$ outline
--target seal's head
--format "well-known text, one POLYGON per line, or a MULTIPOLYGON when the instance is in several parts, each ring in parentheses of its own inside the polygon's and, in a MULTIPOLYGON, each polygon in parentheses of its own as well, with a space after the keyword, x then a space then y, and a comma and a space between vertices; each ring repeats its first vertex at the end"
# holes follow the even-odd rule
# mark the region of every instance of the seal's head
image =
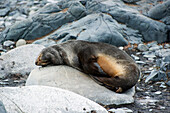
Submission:
POLYGON ((39 56, 38 57, 35 63, 36 65, 41 66, 54 65, 58 65, 63 63, 63 59, 61 58, 61 54, 59 50, 55 48, 51 47, 46 47, 48 48, 43 49, 39 56))

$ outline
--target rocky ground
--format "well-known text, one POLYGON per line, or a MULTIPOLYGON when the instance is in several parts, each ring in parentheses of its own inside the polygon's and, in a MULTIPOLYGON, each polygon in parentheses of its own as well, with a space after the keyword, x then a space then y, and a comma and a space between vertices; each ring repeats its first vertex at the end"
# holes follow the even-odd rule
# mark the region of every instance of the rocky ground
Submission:
MULTIPOLYGON (((108 110, 112 109, 113 110, 108 112, 123 111, 117 108, 127 107, 135 113, 145 113, 149 112, 160 113, 166 113, 170 111, 170 66, 170 45, 168 42, 168 32, 163 32, 169 30, 168 27, 170 24, 168 20, 170 20, 169 16, 169 12, 163 13, 159 9, 154 9, 156 5, 164 3, 169 0, 123 0, 126 6, 139 11, 141 14, 154 19, 155 20, 147 20, 149 19, 141 16, 135 16, 139 14, 130 10, 121 10, 122 6, 119 10, 124 16, 123 20, 116 12, 111 11, 107 11, 101 8, 100 12, 102 12, 102 14, 91 16, 91 12, 99 12, 95 8, 88 8, 92 7, 82 0, 81 0, 81 4, 86 4, 87 11, 83 6, 77 8, 82 12, 75 12, 70 8, 64 3, 59 5, 61 7, 54 7, 50 5, 51 9, 47 7, 43 10, 37 11, 41 8, 46 5, 52 3, 54 4, 58 2, 54 0, 11 0, 7 1, 5 0, 1 0, 0 3, 0 43, 0 55, 4 54, 8 51, 18 46, 23 45, 27 43, 31 43, 40 44, 47 46, 63 42, 67 40, 74 39, 81 39, 86 35, 82 32, 87 31, 84 33, 89 34, 88 38, 82 40, 96 41, 100 41, 109 43, 117 46, 121 46, 120 49, 124 49, 136 62, 139 66, 141 70, 141 78, 136 87, 135 101, 133 104, 116 106, 117 105, 112 105, 104 106, 108 110), (53 22, 48 20, 49 18, 54 20, 54 12, 61 12, 60 14, 64 15, 67 10, 73 14, 74 18, 68 14, 67 16, 68 20, 64 21, 59 21, 62 25, 66 23, 70 23, 61 27, 60 25, 53 26, 53 22), (118 42, 102 39, 90 39, 92 32, 91 26, 95 27, 94 25, 98 27, 95 28, 97 33, 93 35, 102 38, 105 34, 109 35, 108 38, 113 36, 120 39, 118 42), (139 20, 132 24, 133 18, 130 17, 126 18, 124 12, 135 18, 139 20), (15 24, 18 22, 24 22, 24 21, 29 23, 20 24, 15 24), (141 29, 136 23, 140 20, 141 29), (108 33, 109 28, 115 28, 110 30, 113 34, 108 33), (43 35, 39 34, 40 33, 36 30, 40 29, 43 35), (81 18, 85 16, 88 15, 87 19, 86 17, 77 22, 81 18), (20 38, 25 39, 18 42, 16 41, 20 38), (16 29, 19 28, 20 32, 18 30, 15 35, 15 33, 16 29), (38 18, 32 16, 34 15, 39 15, 38 18), (96 21, 88 21, 89 18, 96 21), (42 26, 38 22, 40 21, 43 23, 42 26), (158 27, 155 31, 155 26, 156 24, 158 27), (156 10, 160 13, 156 14, 155 13, 156 10), (47 16, 41 15, 39 14, 47 14, 47 16), (113 21, 110 15, 114 17, 113 21), (33 19, 33 23, 29 18, 33 19), (31 24, 31 28, 27 26, 31 24), (83 27, 79 27, 80 23, 83 27), (149 26, 149 28, 145 28, 145 26, 149 26), (106 16, 105 13, 110 13, 106 16), (161 13, 165 16, 160 16, 161 13), (125 21, 127 18, 130 21, 125 21), (110 27, 105 27, 106 24, 110 27), (146 39, 147 36, 151 39, 146 39), (35 29, 31 30, 34 26, 35 29), (80 15, 74 15, 80 13, 80 15), (49 32, 46 32, 48 28, 49 32), (123 33, 119 31, 121 29, 123 33), (159 39, 154 37, 160 37, 159 39), (12 41, 6 41, 8 40, 14 40, 12 41), (142 22, 144 24, 142 27, 142 22), (151 25, 147 23, 152 23, 151 25), (49 33, 51 35, 46 35, 49 33), (16 25, 12 27, 12 25, 16 25), (56 31, 54 30, 59 29, 56 31)), ((25 73, 25 75, 19 73, 17 74, 12 74, 12 73, 7 76, 0 75, 0 87, 13 86, 24 86, 29 73, 25 73)), ((4 70, 1 66, 0 74, 4 70)), ((89 4, 95 4, 89 2, 89 4)), ((126 112, 126 109, 122 110, 126 112)), ((57 17, 55 15, 55 20, 57 17)), ((102 3, 105 4, 109 3, 102 3)))

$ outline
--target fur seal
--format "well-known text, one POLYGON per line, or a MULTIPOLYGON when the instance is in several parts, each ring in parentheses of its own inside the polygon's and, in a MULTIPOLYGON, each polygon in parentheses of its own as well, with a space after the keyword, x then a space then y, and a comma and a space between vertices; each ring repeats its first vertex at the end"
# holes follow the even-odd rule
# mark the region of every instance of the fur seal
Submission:
POLYGON ((37 59, 35 63, 40 66, 55 65, 67 65, 75 68, 90 75, 95 81, 109 89, 114 91, 117 92, 122 92, 133 87, 137 82, 139 78, 140 72, 140 71, 137 65, 134 61, 128 54, 114 46, 109 44, 97 42, 91 42, 76 40, 74 41, 68 41, 64 43, 48 47, 42 50, 42 51, 37 59))

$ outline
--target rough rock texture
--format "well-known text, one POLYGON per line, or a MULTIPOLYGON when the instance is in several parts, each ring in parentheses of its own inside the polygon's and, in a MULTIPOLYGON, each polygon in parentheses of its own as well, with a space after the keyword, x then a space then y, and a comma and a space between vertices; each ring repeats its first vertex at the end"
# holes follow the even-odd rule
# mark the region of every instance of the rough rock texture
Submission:
POLYGON ((7 76, 7 75, 14 74, 20 74, 24 75, 30 73, 32 69, 34 69, 36 67, 35 63, 34 63, 40 52, 40 51, 45 47, 41 45, 29 44, 27 45, 23 45, 25 46, 18 47, 6 53, 1 56, 0 57, 0 78, 3 78, 7 76))
POLYGON ((110 16, 109 15, 100 13, 101 14, 92 14, 85 17, 79 20, 67 25, 62 27, 55 32, 51 34, 48 38, 52 38, 56 40, 62 39, 57 43, 60 43, 66 41, 70 39, 84 40, 94 42, 103 42, 112 44, 118 46, 124 46, 128 44, 127 40, 124 39, 122 30, 118 23, 110 16))
POLYGON ((170 16, 170 1, 168 0, 169 1, 162 3, 164 4, 159 4, 152 8, 150 10, 148 13, 149 16, 154 19, 158 19, 159 20, 164 18, 165 17, 170 16))
POLYGON ((107 113, 107 111, 102 107, 96 103, 88 99, 76 94, 72 92, 57 88, 50 87, 44 86, 29 86, 25 87, 12 87, 0 88, 0 101, 2 101, 3 102, 7 112, 10 113, 84 113, 94 111, 96 111, 96 113, 107 113))
MULTIPOLYGON (((80 27, 76 28, 74 33, 74 30, 70 31, 71 35, 66 35, 68 36, 61 37, 61 42, 72 39, 80 39, 92 41, 103 41, 118 45, 118 41, 125 37, 127 41, 124 41, 126 44, 129 39, 126 33, 119 31, 124 30, 121 28, 122 24, 127 25, 128 28, 132 28, 139 31, 137 34, 141 34, 145 42, 146 41, 151 41, 155 40, 159 43, 168 41, 168 37, 167 33, 169 29, 166 24, 162 23, 163 22, 156 21, 148 17, 143 15, 136 10, 131 8, 127 5, 126 5, 120 0, 89 0, 85 1, 79 0, 66 0, 53 4, 49 4, 41 9, 34 13, 27 19, 19 22, 5 29, 0 35, 0 42, 7 40, 12 40, 16 41, 19 39, 31 40, 36 39, 43 38, 50 35, 53 31, 58 31, 61 26, 65 26, 65 30, 72 28, 69 26, 70 22, 76 21, 86 16, 89 17, 89 14, 104 13, 112 16, 112 18, 107 16, 97 18, 97 16, 95 21, 88 20, 84 25, 78 21, 76 26, 83 26, 86 28, 80 27), (76 33, 80 28, 80 35, 76 33), (110 40, 111 39, 107 37, 114 37, 114 39, 110 40), (75 38, 72 34, 77 34, 75 38), (113 43, 113 40, 116 39, 115 43, 113 43), (106 31, 106 35, 102 34, 106 31), (92 32, 95 30, 96 28, 96 32, 92 32)), ((136 38, 140 38, 136 35, 130 39, 136 38)), ((128 2, 136 2, 135 0, 131 0, 128 2)), ((166 15, 168 16, 168 10, 166 15)))
POLYGON ((114 104, 118 105, 123 104, 133 103, 134 101, 133 96, 135 92, 135 89, 133 88, 122 94, 119 94, 107 89, 104 87, 99 85, 94 81, 87 75, 77 70, 67 66, 51 66, 53 67, 38 68, 33 70, 30 74, 26 82, 26 86, 33 85, 44 85, 56 87, 68 90, 74 92, 92 100, 98 103, 101 103, 105 105, 114 104))

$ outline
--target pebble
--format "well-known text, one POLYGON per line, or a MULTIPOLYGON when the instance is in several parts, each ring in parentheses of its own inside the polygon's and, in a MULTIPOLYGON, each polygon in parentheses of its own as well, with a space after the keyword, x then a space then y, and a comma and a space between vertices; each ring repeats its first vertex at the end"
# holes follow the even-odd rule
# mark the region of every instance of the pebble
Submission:
POLYGON ((139 44, 137 48, 139 49, 137 50, 143 51, 147 51, 149 49, 146 45, 142 44, 139 44))
POLYGON ((119 113, 133 113, 133 111, 132 110, 125 107, 121 108, 116 108, 118 109, 113 108, 107 111, 110 111, 108 112, 119 113))
POLYGON ((153 41, 153 42, 147 44, 147 47, 152 47, 157 46, 158 42, 157 44, 157 41, 153 41))
POLYGON ((161 91, 158 91, 154 93, 157 95, 160 95, 161 93, 161 91))
POLYGON ((170 82, 169 80, 166 84, 166 85, 170 86, 170 82))
POLYGON ((151 55, 144 55, 145 58, 153 58, 157 57, 153 54, 149 54, 151 55))
POLYGON ((8 41, 10 40, 6 41, 3 43, 3 46, 7 47, 11 47, 9 46, 16 44, 12 41, 8 41))
POLYGON ((16 43, 16 47, 23 46, 21 45, 26 45, 26 41, 23 39, 19 39, 16 43))
POLYGON ((134 60, 140 60, 140 58, 132 54, 133 55, 131 55, 134 60))

